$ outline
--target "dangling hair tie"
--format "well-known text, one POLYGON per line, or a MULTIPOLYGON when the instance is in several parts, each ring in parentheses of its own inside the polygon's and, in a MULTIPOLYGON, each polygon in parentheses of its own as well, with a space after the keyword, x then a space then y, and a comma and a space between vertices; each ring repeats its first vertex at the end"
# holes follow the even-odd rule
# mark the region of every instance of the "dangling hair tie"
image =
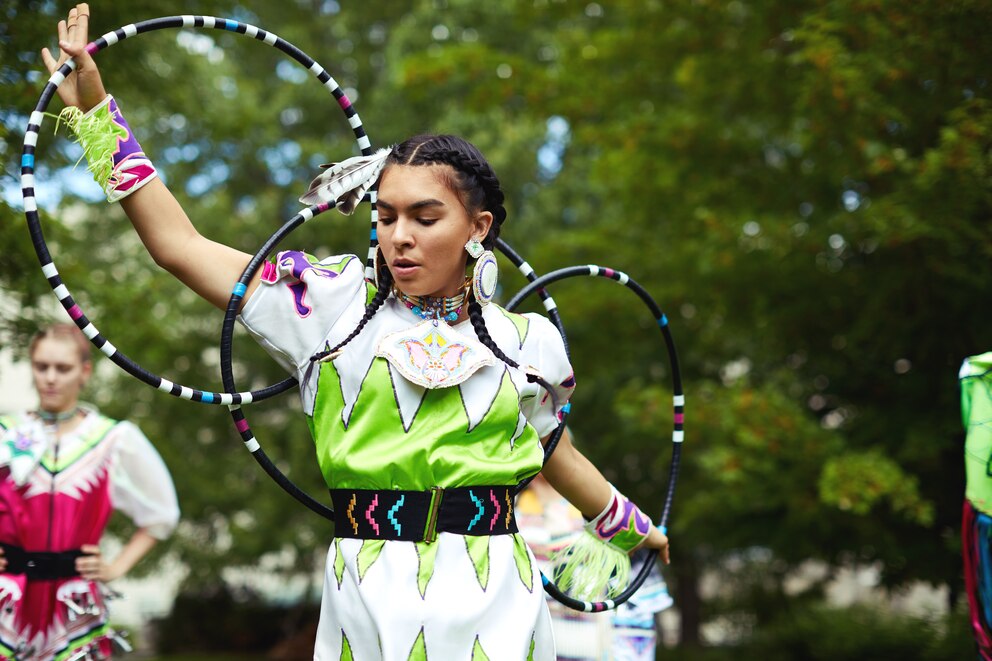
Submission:
POLYGON ((528 365, 523 368, 527 381, 531 383, 537 383, 544 380, 540 372, 534 367, 528 365))

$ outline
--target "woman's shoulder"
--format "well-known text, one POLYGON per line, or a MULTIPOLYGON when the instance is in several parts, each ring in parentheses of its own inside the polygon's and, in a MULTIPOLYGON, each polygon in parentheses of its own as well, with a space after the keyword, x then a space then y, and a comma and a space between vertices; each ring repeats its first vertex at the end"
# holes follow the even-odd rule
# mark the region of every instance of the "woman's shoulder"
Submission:
POLYGON ((492 311, 485 315, 486 323, 494 326, 490 333, 498 329, 501 335, 505 334, 514 335, 520 349, 524 349, 525 346, 544 341, 549 337, 560 337, 560 333, 549 319, 538 313, 519 313, 509 311, 497 304, 494 303, 486 307, 492 311))
POLYGON ((489 306, 496 308, 499 312, 498 317, 494 312, 493 316, 501 326, 514 329, 519 349, 523 353, 543 352, 548 350, 555 351, 557 346, 564 352, 564 341, 560 331, 550 319, 542 314, 534 312, 521 313, 511 312, 499 306, 489 306))
POLYGON ((335 278, 347 272, 363 273, 361 260, 355 254, 343 254, 320 257, 304 251, 296 250, 286 250, 278 253, 273 260, 265 263, 262 269, 261 278, 263 282, 272 283, 287 277, 300 281, 309 271, 320 277, 335 278))

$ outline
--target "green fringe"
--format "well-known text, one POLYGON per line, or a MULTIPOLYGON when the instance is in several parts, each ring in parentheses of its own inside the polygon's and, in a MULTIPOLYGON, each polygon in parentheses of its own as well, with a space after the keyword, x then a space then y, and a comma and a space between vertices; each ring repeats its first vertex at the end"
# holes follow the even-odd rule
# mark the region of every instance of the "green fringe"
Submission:
POLYGON ((604 599, 610 599, 618 595, 626 588, 630 581, 631 567, 629 556, 621 550, 603 541, 586 530, 566 547, 553 553, 550 558, 552 565, 553 578, 559 589, 577 599, 590 601, 604 599))
POLYGON ((114 169, 113 154, 118 150, 118 140, 126 141, 129 137, 125 128, 113 120, 108 103, 87 117, 78 107, 67 107, 58 115, 55 130, 57 134, 60 123, 64 123, 74 133, 84 152, 80 162, 84 157, 88 163, 88 169, 96 181, 106 192, 114 169))

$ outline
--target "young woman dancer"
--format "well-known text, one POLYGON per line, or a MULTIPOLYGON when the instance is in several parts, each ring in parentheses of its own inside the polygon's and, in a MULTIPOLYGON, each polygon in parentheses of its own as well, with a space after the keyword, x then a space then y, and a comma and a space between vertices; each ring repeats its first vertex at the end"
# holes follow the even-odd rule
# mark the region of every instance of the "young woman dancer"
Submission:
MULTIPOLYGON (((248 284, 240 319, 248 331, 299 381, 304 408, 335 510, 335 536, 329 548, 315 659, 553 659, 555 649, 535 561, 517 531, 512 509, 512 487, 542 469, 542 441, 552 433, 575 382, 559 333, 543 316, 511 314, 489 302, 494 286, 493 246, 506 216, 499 182, 484 156, 472 145, 454 136, 417 136, 374 156, 351 159, 317 179, 304 199, 347 202, 378 181, 378 263, 373 281, 366 280, 361 259, 349 253, 320 259, 296 250, 281 253, 248 284)), ((121 136, 103 184, 110 200, 119 200, 154 261, 222 310, 251 256, 201 236, 160 179, 104 87, 93 59, 85 52, 90 8, 81 3, 59 25, 60 57, 42 51, 50 71, 71 55, 78 69, 59 89, 63 102, 87 114, 74 122, 90 160, 102 158, 87 147, 87 131, 117 131, 121 136)), ((592 543, 626 552, 641 544, 659 550, 667 562, 667 539, 571 445, 566 435, 543 470, 548 480, 589 518, 592 543)))

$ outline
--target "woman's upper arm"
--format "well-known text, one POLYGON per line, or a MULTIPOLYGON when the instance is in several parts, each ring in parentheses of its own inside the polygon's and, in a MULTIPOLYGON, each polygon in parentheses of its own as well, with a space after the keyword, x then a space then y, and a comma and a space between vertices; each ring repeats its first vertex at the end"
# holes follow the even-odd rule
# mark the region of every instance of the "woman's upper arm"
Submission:
MULTIPOLYGON (((202 236, 195 228, 178 202, 161 180, 156 178, 121 202, 122 207, 134 226, 140 238, 154 261, 207 301, 221 309, 226 309, 233 287, 251 259, 250 255, 202 236)), ((258 284, 257 273, 250 282, 242 300, 247 300, 258 284)))

